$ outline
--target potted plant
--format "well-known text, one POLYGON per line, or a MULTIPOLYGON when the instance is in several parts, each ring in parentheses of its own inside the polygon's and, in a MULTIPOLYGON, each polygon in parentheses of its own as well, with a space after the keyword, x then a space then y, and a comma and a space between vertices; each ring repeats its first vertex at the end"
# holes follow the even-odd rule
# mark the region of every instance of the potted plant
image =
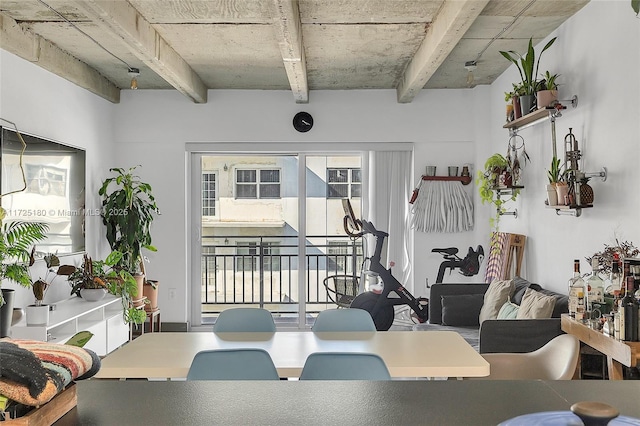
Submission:
POLYGON ((133 301, 137 291, 137 284, 135 278, 125 269, 116 267, 122 262, 123 254, 118 251, 112 251, 104 261, 95 261, 85 254, 81 266, 74 269, 69 275, 68 281, 72 288, 71 294, 79 295, 90 301, 99 300, 91 291, 87 292, 86 290, 96 290, 103 295, 107 292, 122 298, 123 316, 126 323, 142 324, 146 319, 146 314, 143 310, 133 306, 133 301))
POLYGON ((508 189, 511 185, 511 178, 510 174, 509 163, 505 157, 498 153, 496 153, 487 159, 484 166, 484 170, 479 170, 476 181, 482 203, 489 203, 495 205, 495 216, 490 219, 491 227, 498 233, 500 216, 505 212, 503 205, 506 201, 515 200, 519 194, 519 189, 513 189, 509 198, 505 199, 500 197, 498 193, 499 189, 508 189))
MULTIPOLYGON (((29 274, 29 267, 32 262, 31 247, 36 243, 45 239, 48 225, 38 222, 13 221, 2 225, 0 229, 0 285, 6 279, 26 287, 31 286, 31 278, 29 274)), ((5 337, 9 335, 9 329, 11 325, 13 312, 13 303, 14 289, 1 289, 0 300, 0 337, 5 337)), ((0 222, 5 216, 5 210, 0 206, 0 222)))
POLYGON ((545 107, 552 106, 558 99, 558 95, 557 91, 558 87, 556 80, 559 75, 557 74, 552 74, 548 71, 546 71, 542 79, 539 83, 538 90, 536 94, 536 97, 538 109, 547 108, 545 107))
POLYGON ((557 37, 553 37, 544 47, 536 59, 536 54, 532 42, 532 37, 529 41, 527 52, 524 56, 514 51, 500 51, 500 54, 517 67, 522 81, 522 87, 524 92, 523 96, 519 96, 522 110, 522 115, 526 115, 534 109, 535 103, 535 97, 538 87, 538 83, 536 79, 538 72, 539 62, 543 52, 547 50, 555 41, 557 37))
MULTIPOLYGON (((59 259, 55 254, 50 253, 44 256, 44 260, 46 265, 47 271, 44 278, 40 277, 30 285, 32 289, 35 299, 35 303, 26 307, 27 325, 48 324, 49 314, 49 305, 43 303, 44 297, 48 288, 52 285, 58 275, 67 275, 71 270, 68 265, 61 266, 59 259), (50 277, 53 273, 53 278, 50 277)), ((30 267, 35 263, 35 246, 31 252, 30 267)))
POLYGON ((108 178, 103 182, 98 194, 103 197, 102 210, 101 216, 106 227, 106 236, 112 250, 120 252, 123 256, 116 266, 117 269, 124 269, 136 277, 138 284, 138 291, 132 295, 139 297, 133 301, 136 306, 144 306, 143 287, 145 280, 142 248, 152 251, 156 251, 155 247, 151 245, 152 239, 150 230, 152 222, 159 211, 150 185, 141 181, 139 176, 134 173, 139 165, 126 170, 122 168, 113 168, 109 170, 116 175, 108 178))
POLYGON ((564 174, 562 171, 562 166, 559 158, 555 156, 552 159, 550 168, 547 173, 549 182, 547 187, 548 199, 547 201, 550 206, 557 205, 567 205, 566 198, 568 194, 568 185, 564 178, 564 174), (556 198, 551 194, 552 190, 556 192, 556 198))

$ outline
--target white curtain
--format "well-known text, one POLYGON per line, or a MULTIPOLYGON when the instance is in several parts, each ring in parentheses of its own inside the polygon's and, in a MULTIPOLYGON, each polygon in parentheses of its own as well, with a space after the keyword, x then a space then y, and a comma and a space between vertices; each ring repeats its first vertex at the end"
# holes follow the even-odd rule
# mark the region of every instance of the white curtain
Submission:
MULTIPOLYGON (((413 190, 413 184, 411 180, 413 175, 413 151, 377 151, 369 153, 369 194, 367 210, 368 219, 376 228, 389 234, 381 258, 381 263, 388 268, 390 260, 395 263, 392 272, 395 278, 413 293, 412 263, 413 259, 413 233, 410 222, 410 209, 409 198, 413 190)), ((367 246, 370 256, 375 248, 375 241, 369 237, 367 246)))

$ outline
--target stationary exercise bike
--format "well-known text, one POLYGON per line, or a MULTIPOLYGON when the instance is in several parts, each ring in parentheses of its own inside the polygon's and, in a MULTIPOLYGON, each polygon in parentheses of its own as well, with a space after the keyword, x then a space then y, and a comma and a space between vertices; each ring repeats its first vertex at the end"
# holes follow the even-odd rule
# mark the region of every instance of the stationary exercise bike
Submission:
POLYGON ((369 260, 368 271, 378 275, 383 282, 384 286, 380 293, 372 291, 362 293, 355 297, 350 307, 363 309, 369 312, 375 324, 377 330, 388 330, 392 325, 395 313, 393 306, 407 304, 414 311, 418 322, 426 322, 428 318, 428 298, 416 298, 392 275, 391 268, 386 268, 380 263, 382 250, 385 238, 388 237, 388 233, 377 230, 371 222, 356 220, 348 200, 343 200, 343 206, 346 214, 343 223, 346 233, 352 237, 358 237, 371 233, 375 238, 376 244, 373 256, 369 260))

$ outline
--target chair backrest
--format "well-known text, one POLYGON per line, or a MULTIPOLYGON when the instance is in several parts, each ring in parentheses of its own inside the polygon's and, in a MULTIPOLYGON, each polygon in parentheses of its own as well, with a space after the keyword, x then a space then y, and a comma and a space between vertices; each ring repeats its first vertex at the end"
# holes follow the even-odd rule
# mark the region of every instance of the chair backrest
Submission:
POLYGON ((386 365, 381 357, 375 354, 367 353, 333 352, 317 352, 309 355, 306 360, 300 376, 300 380, 390 380, 391 377, 386 365))
POLYGON ((313 332, 338 331, 376 331, 375 324, 369 312, 362 309, 354 308, 347 308, 343 309, 330 309, 320 312, 317 317, 312 328, 313 332))
POLYGON ((268 310, 260 308, 233 308, 222 311, 218 317, 213 327, 213 332, 276 332, 276 327, 272 315, 268 310))
POLYGON ((502 379, 509 380, 537 379, 544 380, 570 380, 575 372, 580 352, 580 344, 577 338, 568 334, 563 334, 551 340, 538 350, 528 353, 498 353, 481 355, 490 363, 490 375, 481 379, 498 380, 502 379))
POLYGON ((242 348, 240 349, 225 349, 201 351, 196 354, 193 360, 187 375, 187 380, 279 380, 279 376, 272 359, 267 351, 262 349, 254 348, 242 348))

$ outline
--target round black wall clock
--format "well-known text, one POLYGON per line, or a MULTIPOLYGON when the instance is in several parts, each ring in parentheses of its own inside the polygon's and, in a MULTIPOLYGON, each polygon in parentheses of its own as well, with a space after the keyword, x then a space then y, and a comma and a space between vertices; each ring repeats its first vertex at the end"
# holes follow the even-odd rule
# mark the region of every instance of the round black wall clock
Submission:
POLYGON ((313 126, 313 118, 309 113, 305 112, 299 112, 294 116, 293 121, 293 125, 296 130, 300 132, 308 132, 313 126))

